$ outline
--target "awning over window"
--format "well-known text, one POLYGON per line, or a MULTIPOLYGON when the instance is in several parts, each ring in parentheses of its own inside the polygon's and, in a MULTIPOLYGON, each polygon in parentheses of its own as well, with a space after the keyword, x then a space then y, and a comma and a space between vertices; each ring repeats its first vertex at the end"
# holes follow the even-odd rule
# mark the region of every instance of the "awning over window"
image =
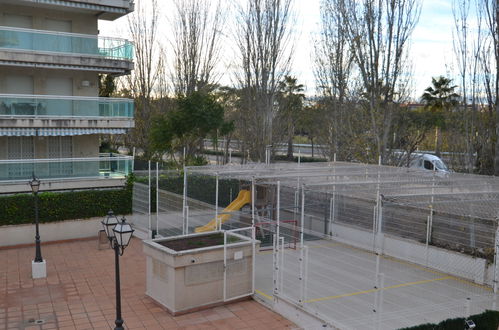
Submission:
POLYGON ((73 136, 80 135, 103 134, 127 134, 127 129, 105 128, 39 128, 0 128, 0 136, 73 136))

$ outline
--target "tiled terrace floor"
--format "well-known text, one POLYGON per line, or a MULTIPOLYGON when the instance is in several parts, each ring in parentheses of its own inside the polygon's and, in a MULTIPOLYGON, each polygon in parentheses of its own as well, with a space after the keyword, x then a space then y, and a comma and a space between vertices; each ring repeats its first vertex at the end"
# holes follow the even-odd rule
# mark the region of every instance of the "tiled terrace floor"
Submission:
MULTIPOLYGON (((0 249, 0 330, 9 329, 107 329, 114 328, 115 311, 114 254, 111 249, 97 250, 97 239, 56 244, 42 245, 42 253, 47 262, 47 279, 31 280, 31 261, 34 256, 34 247, 27 247, 11 249, 0 249), (34 320, 44 320, 43 325, 33 325, 34 320)), ((134 238, 120 259, 122 296, 122 311, 126 329, 278 329, 295 328, 294 324, 256 302, 251 300, 175 317, 171 315, 145 295, 145 258, 140 240, 134 238)))

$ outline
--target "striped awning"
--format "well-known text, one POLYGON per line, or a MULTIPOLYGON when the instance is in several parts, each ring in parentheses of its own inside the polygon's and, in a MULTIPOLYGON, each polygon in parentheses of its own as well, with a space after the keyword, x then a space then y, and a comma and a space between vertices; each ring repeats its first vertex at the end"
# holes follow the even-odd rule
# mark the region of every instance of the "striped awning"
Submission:
POLYGON ((103 134, 126 134, 128 129, 106 128, 0 128, 0 136, 73 136, 80 135, 103 134))

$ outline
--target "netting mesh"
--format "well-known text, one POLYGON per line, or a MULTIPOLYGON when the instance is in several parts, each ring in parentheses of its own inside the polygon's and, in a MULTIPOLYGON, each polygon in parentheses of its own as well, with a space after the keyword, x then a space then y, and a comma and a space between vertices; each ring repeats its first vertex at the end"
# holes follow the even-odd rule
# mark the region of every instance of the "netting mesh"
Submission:
MULTIPOLYGON (((463 302, 471 297, 473 309, 495 308, 495 295, 491 294, 497 275, 495 261, 499 187, 499 178, 464 174, 435 172, 393 167, 336 162, 317 164, 261 164, 195 167, 187 168, 186 176, 180 173, 166 185, 159 184, 159 231, 167 235, 192 233, 202 228, 209 230, 228 230, 254 226, 256 239, 260 240, 260 251, 256 258, 256 292, 266 299, 275 295, 286 299, 336 325, 351 325, 356 328, 407 326, 425 322, 437 322, 449 316, 463 316, 463 302), (454 301, 455 309, 446 304, 454 301), (184 180, 188 184, 184 192, 184 180)), ((226 278, 226 294, 228 298, 238 296, 241 285, 232 281, 226 278)), ((226 263, 234 271, 241 268, 241 261, 233 260, 226 263)))
POLYGON ((227 301, 253 294, 253 280, 254 258, 256 247, 252 242, 253 232, 253 228, 246 228, 224 231, 225 254, 224 261, 225 266, 224 285, 224 300, 227 301))

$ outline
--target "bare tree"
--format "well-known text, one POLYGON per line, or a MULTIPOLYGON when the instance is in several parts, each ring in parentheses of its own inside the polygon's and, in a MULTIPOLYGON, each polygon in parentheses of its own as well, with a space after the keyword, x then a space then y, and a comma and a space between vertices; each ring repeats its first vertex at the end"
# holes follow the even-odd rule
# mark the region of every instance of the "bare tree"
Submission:
POLYGON ((173 39, 172 43, 174 55, 174 61, 173 80, 175 92, 180 95, 188 95, 195 91, 202 90, 214 85, 217 81, 217 76, 215 70, 221 59, 222 31, 224 27, 224 16, 220 0, 213 1, 209 0, 174 0, 175 11, 173 19, 173 39))
POLYGON ((291 5, 293 0, 246 0, 246 5, 239 8, 238 23, 238 29, 236 33, 236 41, 240 55, 239 72, 236 78, 242 91, 246 94, 242 97, 246 103, 246 108, 242 109, 246 116, 245 140, 248 141, 251 157, 256 160, 263 160, 266 146, 272 144, 273 121, 276 111, 275 103, 279 83, 289 71, 291 60, 290 24, 292 19, 291 5))
POLYGON ((404 101, 407 83, 403 76, 408 76, 409 66, 408 57, 408 40, 419 19, 421 4, 421 0, 345 0, 345 5, 339 8, 343 15, 343 22, 348 30, 348 37, 356 66, 361 78, 365 95, 366 105, 370 117, 371 131, 375 144, 377 155, 381 156, 383 163, 386 159, 388 140, 393 118, 394 102, 404 101))
MULTIPOLYGON (((479 2, 466 0, 454 0, 453 4, 454 28, 453 39, 454 51, 457 62, 457 66, 459 70, 461 95, 461 114, 462 121, 458 122, 458 129, 464 128, 464 145, 466 150, 464 160, 466 171, 473 172, 475 155, 480 143, 476 128, 480 126, 477 122, 477 112, 481 102, 480 91, 480 77, 482 76, 481 57, 483 50, 484 35, 482 25, 483 15, 483 11, 480 7, 479 2)), ((456 125, 452 125, 451 129, 454 129, 456 125)), ((452 145, 458 145, 457 141, 452 145)), ((462 134, 457 134, 457 136, 462 136, 462 134)))
POLYGON ((345 0, 321 0, 321 11, 320 34, 314 45, 314 72, 317 84, 317 89, 322 99, 320 103, 326 114, 324 118, 325 134, 319 134, 320 143, 328 146, 328 155, 331 160, 336 153, 342 160, 350 158, 346 146, 346 141, 353 139, 354 131, 350 115, 355 108, 349 103, 349 85, 352 78, 353 56, 351 51, 348 31, 344 20, 344 16, 345 0))
POLYGON ((151 157, 150 148, 150 140, 149 136, 151 129, 151 120, 154 109, 152 105, 152 101, 153 93, 164 65, 163 57, 159 55, 161 47, 158 47, 157 39, 158 13, 159 8, 156 0, 151 0, 147 7, 141 2, 137 3, 138 7, 128 18, 129 33, 135 46, 135 68, 131 75, 127 76, 124 82, 125 88, 136 103, 135 126, 129 138, 132 145, 142 149, 145 158, 151 157))
POLYGON ((496 119, 495 136, 496 140, 494 162, 494 175, 499 176, 499 139, 496 138, 499 137, 499 0, 483 0, 482 2, 485 9, 485 19, 488 30, 489 42, 487 49, 489 51, 484 51, 483 65, 486 73, 492 74, 485 79, 485 88, 487 95, 489 107, 495 110, 496 119), (489 52, 493 54, 493 58, 489 57, 489 52), (495 78, 488 78, 491 76, 495 78))

